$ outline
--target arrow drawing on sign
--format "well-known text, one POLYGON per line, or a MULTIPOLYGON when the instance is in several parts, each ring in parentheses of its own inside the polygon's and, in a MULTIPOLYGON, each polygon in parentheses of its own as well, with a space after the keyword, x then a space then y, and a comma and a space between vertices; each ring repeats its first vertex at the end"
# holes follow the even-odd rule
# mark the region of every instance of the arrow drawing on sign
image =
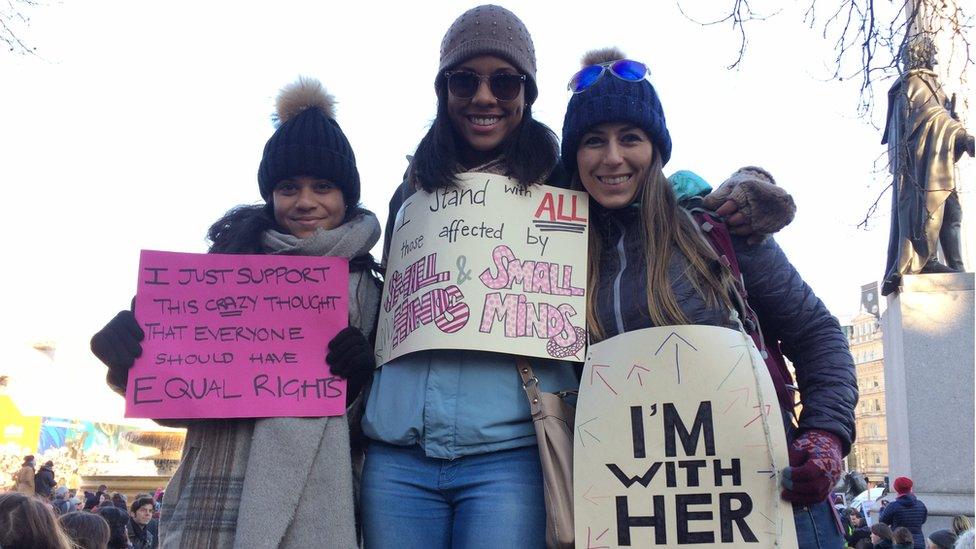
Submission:
MULTIPOLYGON (((733 393, 744 391, 745 393, 745 404, 748 405, 749 397, 749 392, 750 392, 748 387, 742 387, 744 388, 735 389, 728 392, 733 393)), ((728 411, 734 404, 740 400, 741 396, 737 396, 727 407, 723 412, 724 413, 728 411)))
POLYGON ((760 511, 757 510, 757 512, 771 524, 776 525, 775 521, 772 520, 767 516, 760 511))
POLYGON ((600 378, 600 379, 614 395, 618 394, 610 384, 606 380, 603 376, 596 368, 609 368, 611 365, 599 364, 594 364, 591 370, 591 377, 590 381, 591 387, 593 384, 593 379, 594 375, 600 378))
POLYGON ((594 539, 592 539, 592 534, 591 527, 587 526, 587 549, 609 549, 609 545, 604 545, 594 546, 591 542, 600 540, 609 530, 609 528, 605 529, 601 534, 594 539))
MULTIPOLYGON (((764 412, 757 413, 757 416, 752 419, 743 426, 743 429, 764 415, 768 416, 771 408, 771 404, 766 404, 764 412)), ((752 407, 755 409, 759 409, 761 408, 760 404, 752 407)))
MULTIPOLYGON (((649 369, 644 367, 637 364, 634 364, 628 374, 626 379, 629 380, 634 372, 639 369, 645 372, 649 372, 649 369)), ((641 377, 640 372, 637 372, 637 378, 640 385, 643 386, 641 377)))
POLYGON ((737 360, 733 366, 725 377, 716 388, 716 391, 721 388, 724 383, 728 380, 732 373, 736 368, 744 357, 746 353, 742 353, 737 360))
POLYGON ((769 477, 767 478, 774 478, 776 474, 775 470, 759 470, 755 472, 758 473, 769 473, 769 477))
POLYGON ((678 348, 681 342, 682 342, 696 352, 699 350, 696 347, 675 332, 671 332, 663 341, 655 353, 655 356, 659 354, 668 342, 672 340, 673 337, 681 341, 674 341, 674 355, 677 380, 678 384, 681 384, 680 373, 680 365, 678 348))
POLYGON ((592 485, 583 493, 582 497, 591 503, 595 505, 599 505, 596 500, 610 499, 613 496, 590 496, 589 493, 593 487, 592 485))
MULTIPOLYGON (((580 432, 589 436, 598 442, 601 442, 600 439, 593 434, 587 429, 585 427, 588 423, 592 422, 598 419, 598 417, 594 417, 576 426, 580 432)), ((585 440, 581 435, 579 439, 582 446, 586 447, 585 440)))

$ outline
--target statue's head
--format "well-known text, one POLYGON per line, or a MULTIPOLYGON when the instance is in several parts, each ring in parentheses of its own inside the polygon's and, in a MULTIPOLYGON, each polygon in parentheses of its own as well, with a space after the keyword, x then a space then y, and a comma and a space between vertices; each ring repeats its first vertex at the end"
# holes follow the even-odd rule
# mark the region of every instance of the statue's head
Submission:
POLYGON ((931 37, 927 35, 923 34, 917 36, 902 48, 901 59, 904 70, 923 69, 927 69, 931 70, 937 62, 936 59, 937 49, 931 37))

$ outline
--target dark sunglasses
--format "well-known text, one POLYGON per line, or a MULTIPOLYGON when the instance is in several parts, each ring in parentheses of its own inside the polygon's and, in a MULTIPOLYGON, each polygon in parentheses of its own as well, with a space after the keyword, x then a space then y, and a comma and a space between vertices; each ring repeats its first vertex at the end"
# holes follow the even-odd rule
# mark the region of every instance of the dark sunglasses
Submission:
POLYGON ((512 101, 519 95, 526 77, 522 74, 498 73, 487 76, 464 70, 459 71, 447 71, 443 74, 447 80, 449 92, 456 97, 463 99, 469 99, 475 96, 482 80, 487 80, 492 94, 498 101, 512 101))
POLYGON ((643 63, 627 59, 619 60, 585 67, 574 75, 569 82, 568 89, 574 93, 580 93, 592 86, 601 79, 605 72, 609 71, 615 77, 628 82, 638 82, 644 79, 650 71, 643 63))

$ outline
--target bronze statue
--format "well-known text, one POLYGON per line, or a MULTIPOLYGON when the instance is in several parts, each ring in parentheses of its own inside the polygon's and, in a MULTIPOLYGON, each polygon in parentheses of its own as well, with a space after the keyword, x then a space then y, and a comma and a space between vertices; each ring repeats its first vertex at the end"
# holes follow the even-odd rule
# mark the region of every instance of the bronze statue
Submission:
POLYGON ((932 69, 935 64, 935 46, 928 37, 921 37, 906 48, 904 58, 907 71, 900 76, 889 90, 887 120, 882 143, 888 145, 889 169, 893 176, 891 227, 886 270, 881 294, 887 295, 898 289, 902 274, 963 271, 960 244, 961 209, 956 189, 954 166, 964 152, 974 156, 974 137, 967 132, 954 113, 954 101, 949 101, 932 69), (935 256, 941 242, 946 264, 939 263, 935 256))

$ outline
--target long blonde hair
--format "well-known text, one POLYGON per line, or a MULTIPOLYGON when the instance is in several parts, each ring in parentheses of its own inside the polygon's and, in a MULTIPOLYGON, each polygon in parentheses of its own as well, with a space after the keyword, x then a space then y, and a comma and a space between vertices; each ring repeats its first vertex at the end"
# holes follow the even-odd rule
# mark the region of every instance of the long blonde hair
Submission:
MULTIPOLYGON (((644 181, 640 182, 640 236, 644 244, 646 267, 647 308, 654 326, 685 324, 691 322, 683 312, 673 291, 668 276, 668 268, 673 254, 678 251, 689 261, 685 275, 709 306, 719 306, 732 311, 733 307, 730 295, 733 290, 732 271, 720 261, 716 252, 687 213, 680 208, 670 184, 663 173, 660 156, 655 148, 650 168, 644 181)), ((591 220, 589 232, 586 318, 591 336, 596 341, 604 339, 605 333, 596 312, 597 293, 602 246, 600 238, 591 220)), ((572 181, 575 189, 583 189, 577 173, 572 181)))

